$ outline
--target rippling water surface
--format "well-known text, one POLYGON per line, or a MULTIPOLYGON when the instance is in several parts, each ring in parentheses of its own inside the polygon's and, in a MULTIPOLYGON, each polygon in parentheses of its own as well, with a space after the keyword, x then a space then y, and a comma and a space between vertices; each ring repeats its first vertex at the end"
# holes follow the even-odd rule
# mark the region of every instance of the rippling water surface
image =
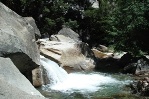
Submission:
MULTIPOLYGON (((60 67, 57 64, 50 60, 42 56, 41 57, 41 63, 47 71, 47 75, 51 82, 47 85, 42 86, 39 90, 45 97, 52 99, 103 99, 128 99, 131 97, 129 93, 129 91, 125 86, 129 84, 131 81, 130 77, 126 75, 114 74, 108 74, 97 72, 81 72, 71 73, 69 74, 60 67), (120 98, 120 97, 124 97, 125 98, 120 98), (117 98, 114 98, 115 97, 117 98)), ((133 98, 130 99, 138 99, 133 97, 133 98)))

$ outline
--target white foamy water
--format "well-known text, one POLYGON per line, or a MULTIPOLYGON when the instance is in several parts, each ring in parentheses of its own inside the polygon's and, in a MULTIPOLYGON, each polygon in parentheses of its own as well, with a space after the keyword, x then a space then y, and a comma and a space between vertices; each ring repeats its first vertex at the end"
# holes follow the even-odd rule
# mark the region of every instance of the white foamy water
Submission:
POLYGON ((88 92, 93 92, 97 91, 101 88, 103 88, 100 86, 108 84, 117 83, 118 81, 110 77, 108 77, 98 74, 86 74, 76 73, 72 73, 68 75, 68 78, 61 83, 61 82, 51 86, 51 89, 55 90, 59 90, 64 92, 69 91, 73 91, 88 92))
POLYGON ((60 67, 59 66, 58 64, 48 59, 43 56, 40 56, 42 66, 47 70, 47 75, 50 80, 51 84, 55 84, 65 81, 65 79, 66 79, 68 75, 66 71, 60 67))
POLYGON ((80 73, 72 73, 68 74, 65 70, 60 67, 54 62, 42 56, 41 57, 41 63, 47 71, 48 73, 48 78, 53 82, 48 85, 50 85, 50 89, 54 90, 58 90, 64 92, 71 92, 75 91, 84 92, 94 92, 100 90, 98 89, 102 89, 102 86, 106 85, 117 84, 121 82, 109 76, 107 76, 95 73, 86 74, 80 73))

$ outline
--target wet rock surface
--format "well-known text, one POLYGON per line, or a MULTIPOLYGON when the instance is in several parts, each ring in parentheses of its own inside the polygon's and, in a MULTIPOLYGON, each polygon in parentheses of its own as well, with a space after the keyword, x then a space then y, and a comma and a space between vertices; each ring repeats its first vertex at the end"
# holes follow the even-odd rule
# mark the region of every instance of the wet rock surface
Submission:
POLYGON ((139 79, 138 80, 133 82, 133 83, 130 84, 130 88, 132 89, 132 93, 134 94, 138 94, 142 96, 149 96, 149 74, 148 77, 139 77, 139 79))

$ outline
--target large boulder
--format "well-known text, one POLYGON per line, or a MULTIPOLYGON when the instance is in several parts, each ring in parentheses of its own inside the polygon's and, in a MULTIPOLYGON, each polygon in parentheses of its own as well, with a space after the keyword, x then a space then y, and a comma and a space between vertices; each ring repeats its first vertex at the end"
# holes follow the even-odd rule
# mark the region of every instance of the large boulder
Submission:
POLYGON ((63 35, 51 35, 50 40, 51 41, 66 42, 76 42, 74 40, 70 38, 63 35))
POLYGON ((23 91, 16 87, 15 87, 7 82, 0 79, 0 90, 1 88, 0 93, 0 99, 46 99, 42 96, 38 95, 34 95, 28 94, 28 93, 23 91))
POLYGON ((21 72, 22 73, 27 76, 28 75, 32 76, 31 75, 31 70, 39 66, 40 64, 39 52, 37 46, 35 36, 35 34, 39 34, 39 32, 35 26, 33 19, 29 18, 24 18, 20 16, 7 7, 1 3, 0 4, 0 47, 0 57, 9 57, 21 72))
POLYGON ((116 70, 115 68, 117 68, 117 59, 113 59, 112 56, 113 58, 113 53, 110 53, 102 52, 103 50, 98 49, 100 48, 92 48, 94 49, 90 49, 93 51, 95 58, 96 56, 97 67, 96 65, 96 70, 107 72, 112 72, 116 70))
POLYGON ((96 58, 100 58, 100 59, 113 57, 113 53, 105 53, 97 49, 94 48, 90 50, 94 51, 93 52, 96 58))
POLYGON ((69 42, 68 40, 67 42, 51 41, 43 39, 41 39, 40 42, 40 48, 41 54, 42 54, 46 57, 51 59, 52 60, 56 62, 61 66, 68 72, 70 72, 76 70, 91 70, 95 68, 95 63, 93 54, 91 50, 89 49, 87 44, 83 43, 69 42))
POLYGON ((44 99, 44 97, 36 90, 25 76, 21 74, 19 70, 16 67, 10 58, 6 58, 0 57, 0 99, 44 99))
POLYGON ((127 52, 117 53, 111 52, 107 52, 107 49, 105 53, 105 50, 104 50, 93 48, 92 51, 93 51, 96 58, 96 60, 97 64, 96 69, 103 72, 123 72, 124 67, 128 65, 130 58, 127 60, 128 56, 129 57, 126 53, 127 52))
POLYGON ((134 57, 131 53, 125 52, 115 52, 117 53, 109 52, 105 52, 104 50, 93 48, 92 51, 93 51, 97 61, 96 60, 97 64, 96 69, 101 70, 99 71, 110 72, 117 72, 128 73, 133 74, 140 75, 148 73, 149 67, 149 60, 148 56, 138 57, 134 57))
POLYGON ((68 37, 72 39, 77 42, 80 42, 80 39, 78 34, 71 29, 67 27, 64 26, 58 33, 60 35, 65 35, 63 36, 68 37))
POLYGON ((38 39, 40 36, 41 38, 41 36, 40 32, 35 23, 35 20, 31 17, 24 17, 24 20, 25 18, 27 22, 33 27, 34 27, 34 31, 36 39, 38 39))
POLYGON ((44 99, 44 97, 34 88, 30 82, 31 80, 32 82, 32 70, 40 65, 40 61, 38 48, 36 42, 35 35, 39 34, 39 31, 35 25, 34 20, 31 18, 24 18, 20 16, 11 10, 0 2, 0 99, 44 99))
POLYGON ((147 57, 143 56, 144 57, 135 57, 131 59, 132 60, 128 62, 130 63, 126 65, 125 66, 123 70, 124 73, 131 73, 137 75, 148 75, 149 73, 149 59, 147 57))

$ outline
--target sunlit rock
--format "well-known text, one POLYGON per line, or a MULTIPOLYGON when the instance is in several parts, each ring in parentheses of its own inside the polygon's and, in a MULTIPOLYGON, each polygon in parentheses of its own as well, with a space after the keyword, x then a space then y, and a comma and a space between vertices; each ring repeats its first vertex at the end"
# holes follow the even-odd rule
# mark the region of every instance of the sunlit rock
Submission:
POLYGON ((93 54, 91 50, 89 50, 88 45, 87 45, 84 43, 78 43, 74 42, 64 41, 60 40, 63 42, 56 41, 42 40, 38 41, 40 42, 40 48, 41 54, 42 54, 46 57, 47 57, 56 62, 61 66, 68 69, 69 67, 69 73, 72 70, 91 70, 95 68, 95 63, 93 54))
POLYGON ((71 29, 67 27, 64 26, 58 33, 58 35, 62 35, 66 37, 70 38, 70 39, 68 40, 72 41, 70 40, 71 39, 74 40, 76 42, 81 42, 78 34, 71 29))
POLYGON ((105 53, 98 50, 94 48, 91 50, 93 51, 96 58, 100 58, 100 59, 112 57, 113 53, 105 53))
MULTIPOLYGON (((31 70, 39 66, 40 64, 39 55, 39 51, 37 47, 35 36, 36 33, 39 34, 39 30, 37 30, 36 26, 35 28, 32 26, 35 26, 35 23, 27 21, 27 19, 29 20, 29 18, 25 18, 24 18, 20 16, 16 13, 14 12, 10 9, 1 3, 0 4, 0 57, 10 57, 11 59, 20 71, 24 74, 25 74, 28 72, 32 73, 31 72, 31 70), (31 23, 33 24, 30 24, 31 23)), ((32 20, 33 21, 31 18, 30 21, 32 20)))
POLYGON ((50 40, 51 41, 66 42, 76 42, 74 40, 70 38, 63 35, 51 35, 50 40))
POLYGON ((32 18, 24 18, 20 16, 16 13, 4 5, 0 2, 0 99, 44 99, 44 97, 33 87, 31 83, 32 81, 32 70, 40 65, 39 51, 37 47, 35 35, 41 36, 39 34, 39 30, 38 30, 34 21, 32 18))
POLYGON ((20 73, 20 72, 16 67, 10 58, 6 58, 0 57, 0 93, 1 93, 0 95, 0 99, 45 99, 32 85, 26 77, 20 73))

